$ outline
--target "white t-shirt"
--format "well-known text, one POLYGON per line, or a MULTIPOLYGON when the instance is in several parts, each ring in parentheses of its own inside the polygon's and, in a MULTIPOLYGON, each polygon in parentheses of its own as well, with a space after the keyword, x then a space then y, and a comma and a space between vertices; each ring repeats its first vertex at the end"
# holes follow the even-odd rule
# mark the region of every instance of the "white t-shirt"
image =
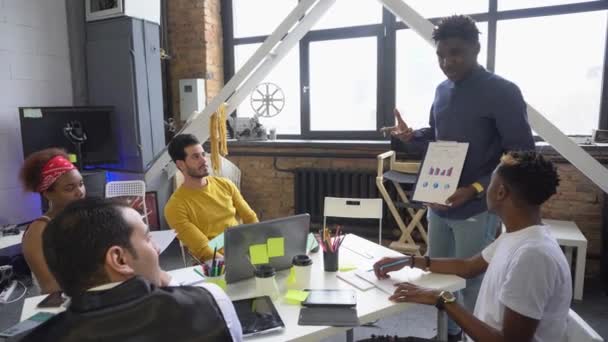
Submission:
POLYGON ((565 333, 567 320, 572 294, 572 290, 570 270, 565 257, 557 242, 550 232, 547 226, 533 226, 511 233, 504 233, 482 251, 482 256, 489 265, 482 282, 474 313, 476 317, 493 327, 502 330, 505 306, 520 314, 540 321, 532 340, 537 342, 562 341, 565 333))

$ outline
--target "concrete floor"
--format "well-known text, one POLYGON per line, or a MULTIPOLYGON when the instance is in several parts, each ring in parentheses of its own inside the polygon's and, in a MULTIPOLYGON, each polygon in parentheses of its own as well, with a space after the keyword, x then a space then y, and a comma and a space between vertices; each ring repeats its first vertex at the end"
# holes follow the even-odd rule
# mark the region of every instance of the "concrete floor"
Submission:
MULTIPOLYGON (((429 338, 435 335, 436 321, 436 311, 433 307, 417 305, 397 315, 384 318, 377 323, 378 328, 371 327, 360 327, 354 329, 355 340, 367 338, 372 334, 383 335, 415 336, 429 338)), ((573 302, 572 307, 582 318, 608 342, 608 296, 601 291, 599 280, 593 279, 586 279, 584 297, 583 302, 573 302)), ((0 305, 0 331, 6 329, 19 321, 23 302, 23 298, 11 304, 0 305)), ((160 261, 162 269, 169 270, 179 268, 183 266, 177 240, 175 240, 161 256, 160 261)), ((337 342, 346 341, 345 335, 341 334, 322 340, 326 342, 337 342)), ((33 292, 30 279, 21 279, 28 289, 24 299, 34 294, 33 292)), ((23 287, 19 285, 13 294, 13 299, 23 294, 23 287)))

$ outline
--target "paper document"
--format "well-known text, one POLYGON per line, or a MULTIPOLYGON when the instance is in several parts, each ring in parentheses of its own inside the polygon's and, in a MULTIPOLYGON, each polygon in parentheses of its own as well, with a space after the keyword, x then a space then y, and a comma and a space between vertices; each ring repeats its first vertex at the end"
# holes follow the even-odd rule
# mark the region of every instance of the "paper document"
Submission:
POLYGON ((224 233, 221 233, 208 242, 208 246, 212 249, 216 248, 219 250, 223 248, 224 246, 224 233))
POLYGON ((175 231, 171 230, 150 231, 150 235, 151 233, 151 238, 152 240, 159 249, 161 253, 167 249, 171 242, 175 239, 176 235, 175 231))
POLYGON ((369 271, 365 270, 360 271, 355 271, 355 275, 366 281, 380 290, 390 295, 394 294, 395 288, 395 284, 398 282, 391 278, 383 279, 377 279, 373 270, 369 271))
POLYGON ((460 178, 466 157, 469 143, 447 142, 430 142, 419 173, 413 197, 414 201, 429 203, 445 204, 447 199, 456 191, 460 178))
POLYGON ((374 285, 360 277, 357 276, 355 272, 338 272, 337 271, 336 276, 340 279, 360 290, 365 291, 375 287, 374 285))

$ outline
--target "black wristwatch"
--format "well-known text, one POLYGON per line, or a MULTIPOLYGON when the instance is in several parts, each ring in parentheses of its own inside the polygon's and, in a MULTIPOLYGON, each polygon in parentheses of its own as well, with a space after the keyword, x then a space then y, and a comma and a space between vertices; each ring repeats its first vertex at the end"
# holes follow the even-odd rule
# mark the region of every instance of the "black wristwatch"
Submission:
POLYGON ((453 303, 457 300, 454 294, 448 291, 442 291, 439 296, 435 305, 438 310, 444 310, 445 308, 445 304, 453 303))

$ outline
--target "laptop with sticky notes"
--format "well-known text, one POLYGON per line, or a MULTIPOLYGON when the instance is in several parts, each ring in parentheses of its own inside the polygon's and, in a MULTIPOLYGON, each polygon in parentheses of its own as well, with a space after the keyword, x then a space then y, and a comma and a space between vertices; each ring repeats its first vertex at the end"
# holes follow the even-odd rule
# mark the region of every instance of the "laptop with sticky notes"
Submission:
POLYGON ((310 225, 310 217, 307 213, 250 224, 240 225, 226 229, 224 233, 224 243, 225 277, 227 284, 253 277, 256 265, 270 264, 277 271, 290 268, 293 256, 307 253, 307 243, 310 225))

